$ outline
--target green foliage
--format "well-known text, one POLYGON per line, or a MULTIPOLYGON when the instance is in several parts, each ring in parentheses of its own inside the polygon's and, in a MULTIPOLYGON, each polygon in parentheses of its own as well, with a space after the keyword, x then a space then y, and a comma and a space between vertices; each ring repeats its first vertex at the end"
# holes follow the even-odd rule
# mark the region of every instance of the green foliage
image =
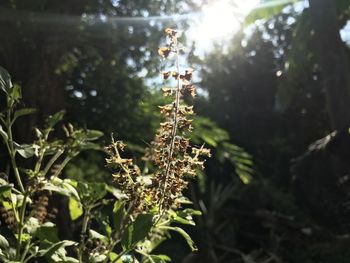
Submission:
MULTIPOLYGON (((0 227, 5 230, 4 235, 0 235, 0 259, 4 262, 28 262, 32 260, 45 260, 45 262, 133 262, 137 260, 144 262, 167 262, 171 259, 164 255, 153 255, 152 251, 168 236, 168 231, 175 231, 181 234, 192 249, 195 250, 195 246, 189 235, 180 227, 170 225, 176 223, 195 225, 193 217, 201 213, 190 208, 178 209, 183 199, 182 186, 176 195, 172 196, 173 204, 166 198, 168 190, 164 193, 162 198, 158 200, 160 195, 152 195, 151 189, 162 190, 158 187, 152 186, 152 179, 157 178, 160 172, 148 174, 140 174, 140 169, 133 165, 131 159, 122 159, 117 148, 124 150, 124 143, 112 141, 115 152, 107 162, 112 170, 115 181, 112 185, 104 182, 75 180, 71 178, 62 178, 62 173, 72 159, 84 151, 103 150, 97 142, 104 134, 97 130, 79 129, 69 123, 62 126, 63 139, 54 138, 53 133, 57 128, 57 124, 63 120, 65 112, 61 111, 48 117, 42 128, 35 128, 36 139, 30 144, 21 144, 14 141, 12 127, 37 111, 30 108, 17 109, 21 99, 21 90, 18 85, 12 85, 8 72, 1 68, 1 90, 5 91, 7 104, 1 115, 1 136, 11 161, 11 174, 5 174, 5 178, 13 174, 16 180, 14 184, 10 184, 7 179, 0 179, 0 200, 1 216, 6 215, 6 224, 0 227), (76 231, 80 232, 80 241, 60 240, 58 233, 60 229, 52 222, 47 213, 49 198, 52 194, 67 197, 70 219, 77 224, 76 231), (128 178, 129 182, 115 180, 123 172, 128 178), (21 159, 32 160, 23 168, 18 164, 21 159), (164 200, 168 201, 165 207, 164 200)), ((193 146, 193 157, 184 152, 190 166, 184 168, 194 176, 194 166, 202 167, 203 161, 198 157, 203 153, 210 154, 203 146, 197 149, 193 146)), ((191 107, 179 105, 179 111, 193 111, 191 107)), ((67 172, 74 173, 75 168, 71 166, 67 172)), ((180 160, 180 156, 174 156, 174 160, 180 160)), ((174 140, 179 136, 172 134, 174 140)), ((109 146, 105 150, 110 154, 109 146)), ((181 172, 173 170, 180 176, 181 172)))
MULTIPOLYGON (((242 182, 246 184, 250 183, 253 178, 255 171, 253 159, 251 155, 247 153, 244 149, 230 142, 230 137, 227 131, 220 128, 212 121, 208 118, 196 116, 194 122, 195 131, 192 135, 192 139, 196 144, 204 143, 216 150, 215 157, 221 164, 227 162, 231 163, 234 167, 236 174, 241 180, 242 182)), ((202 185, 203 192, 204 190, 202 185)), ((203 177, 199 177, 203 179, 203 177)))
MULTIPOLYGON (((117 131, 119 136, 129 143, 140 144, 140 137, 149 142, 153 135, 148 128, 147 116, 143 115, 142 104, 148 100, 147 88, 143 81, 144 77, 137 76, 140 71, 147 69, 147 77, 158 75, 158 58, 150 52, 158 47, 163 28, 174 22, 170 19, 158 20, 156 24, 151 23, 150 17, 185 13, 199 9, 201 4, 191 0, 184 0, 180 5, 176 0, 146 1, 103 1, 83 0, 78 4, 69 1, 55 2, 44 0, 17 1, 5 0, 0 2, 0 31, 5 38, 0 47, 0 64, 11 70, 11 74, 25 87, 23 102, 26 106, 41 108, 37 116, 29 116, 21 121, 29 127, 38 119, 43 122, 43 117, 51 114, 63 108, 67 109, 66 120, 81 127, 92 127, 102 131, 107 135, 117 131), (37 32, 42 32, 41 38, 36 38, 37 32), (142 138, 146 134, 149 138, 142 138)), ((30 133, 20 132, 19 136, 26 141, 30 141, 30 133)), ((181 23, 184 27, 186 22, 181 23)))
POLYGON ((106 189, 106 185, 102 183, 88 183, 78 182, 77 186, 77 190, 79 194, 80 199, 79 199, 84 207, 88 207, 93 205, 99 201, 106 195, 107 191, 106 189))
POLYGON ((129 225, 125 233, 121 242, 122 242, 122 246, 127 250, 131 249, 132 248, 139 242, 146 238, 150 231, 153 225, 153 215, 151 214, 139 214, 133 223, 129 225))
POLYGON ((120 229, 122 225, 123 218, 125 217, 125 206, 124 202, 118 200, 114 203, 113 212, 113 225, 115 229, 120 229))
MULTIPOLYGON (((347 158, 334 165, 333 150, 340 151, 342 143, 333 146, 330 154, 324 147, 319 152, 307 146, 330 132, 327 98, 323 83, 335 76, 321 69, 315 55, 321 44, 315 41, 315 33, 310 22, 312 14, 309 8, 295 9, 291 7, 275 6, 269 10, 255 9, 247 19, 250 26, 237 34, 225 51, 220 47, 207 56, 204 65, 202 87, 208 91, 208 97, 201 102, 202 114, 207 115, 227 131, 231 142, 237 143, 253 155, 246 154, 241 147, 226 145, 215 152, 214 156, 220 158, 220 162, 208 161, 207 180, 196 204, 202 208, 203 216, 197 228, 197 242, 201 255, 193 261, 228 262, 344 262, 349 261, 348 248, 348 240, 334 238, 330 237, 349 233, 349 227, 335 221, 340 218, 341 222, 349 222, 348 208, 343 207, 348 201, 333 201, 344 196, 337 184, 338 169, 347 165, 347 158), (252 178, 247 185, 233 176, 232 166, 225 163, 225 156, 231 156, 234 160, 235 154, 239 162, 248 166, 241 169, 242 178, 252 178), (337 215, 330 216, 323 203, 333 208, 337 207, 337 215), (316 198, 312 206, 307 202, 314 191, 316 198), (335 184, 336 191, 326 190, 327 186, 335 184), (299 171, 295 171, 296 164, 303 164, 299 171), (319 182, 323 182, 326 187, 318 187, 319 182), (297 184, 304 192, 295 190, 297 184), (299 186, 294 179, 299 175, 299 186), (313 211, 318 205, 319 213, 313 211), (308 159, 303 159, 306 150, 308 159), (254 19, 260 20, 253 26, 254 19), (324 162, 331 163, 331 169, 324 162)), ((325 3, 337 2, 338 16, 336 34, 348 21, 348 1, 321 1, 325 3)), ((333 38, 326 39, 332 44, 337 43, 346 50, 346 55, 342 55, 342 59, 349 60, 348 43, 341 43, 333 38)), ((343 68, 340 62, 336 72, 342 72, 343 68)), ((322 10, 323 13, 331 16, 332 11, 322 10)), ((277 4, 283 1, 270 1, 277 4)), ((345 176, 347 168, 341 174, 345 176)), ((333 90, 333 86, 328 83, 329 87, 333 90)), ((348 190, 344 190, 347 197, 348 190)), ((338 104, 338 108, 344 108, 338 104)))
POLYGON ((280 13, 285 6, 298 2, 300 2, 300 0, 262 0, 264 1, 260 1, 260 6, 256 8, 252 11, 249 14, 245 19, 245 20, 244 24, 249 25, 253 23, 258 20, 264 19, 265 20, 269 19, 273 16, 280 13))

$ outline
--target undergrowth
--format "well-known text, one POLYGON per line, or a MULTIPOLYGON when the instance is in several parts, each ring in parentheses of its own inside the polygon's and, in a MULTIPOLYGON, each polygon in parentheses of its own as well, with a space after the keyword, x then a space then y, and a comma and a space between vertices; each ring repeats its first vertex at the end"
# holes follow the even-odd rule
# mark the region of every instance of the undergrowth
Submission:
POLYGON ((0 174, 0 216, 2 221, 0 236, 0 258, 2 262, 91 262, 168 262, 171 258, 162 254, 152 254, 156 247, 170 236, 170 232, 174 231, 182 235, 192 250, 197 250, 195 245, 188 234, 177 225, 194 225, 193 215, 200 215, 199 211, 190 208, 191 203, 182 193, 187 186, 189 178, 196 177, 197 171, 203 169, 204 158, 211 156, 208 149, 191 145, 189 138, 192 128, 193 107, 184 103, 184 98, 196 96, 195 86, 191 84, 193 70, 189 69, 182 72, 179 65, 180 48, 177 31, 169 28, 165 30, 168 41, 167 45, 158 49, 159 56, 174 61, 174 69, 161 73, 165 81, 173 80, 176 84, 172 87, 162 87, 162 94, 172 101, 166 105, 159 106, 163 119, 153 141, 140 161, 123 157, 125 144, 112 136, 110 145, 104 148, 95 142, 104 134, 96 130, 79 129, 69 124, 63 126, 65 137, 58 139, 53 136, 53 131, 64 117, 63 111, 50 116, 43 127, 35 129, 36 140, 30 144, 19 144, 13 136, 13 124, 21 125, 21 118, 34 113, 36 109, 26 108, 18 109, 21 101, 21 87, 12 84, 10 76, 5 69, 0 68, 0 87, 6 96, 6 105, 0 115, 0 134, 9 158, 8 169, 0 174), (62 173, 67 164, 81 151, 104 150, 107 156, 106 162, 115 184, 91 183, 62 178, 62 173), (58 234, 55 217, 60 211, 49 206, 53 194, 65 196, 69 201, 70 219, 78 223, 80 235, 76 240, 61 240, 58 234), (32 167, 19 167, 20 158, 31 159, 32 167))

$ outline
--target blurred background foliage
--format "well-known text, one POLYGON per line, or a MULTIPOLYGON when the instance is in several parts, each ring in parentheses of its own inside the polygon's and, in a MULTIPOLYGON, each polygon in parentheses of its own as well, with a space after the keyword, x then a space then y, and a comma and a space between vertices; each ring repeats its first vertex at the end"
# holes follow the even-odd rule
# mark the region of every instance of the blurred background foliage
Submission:
MULTIPOLYGON (((213 149, 213 157, 207 162, 205 173, 191 184, 187 194, 202 213, 197 226, 186 229, 191 232, 200 250, 191 254, 175 237, 161 246, 172 256, 174 262, 241 262, 248 263, 287 262, 350 262, 349 213, 349 145, 350 95, 349 46, 339 33, 348 23, 350 12, 350 0, 271 1, 265 0, 242 21, 240 30, 224 44, 217 44, 206 56, 196 57, 192 52, 189 62, 199 76, 200 93, 195 101, 197 115, 194 119, 193 142, 198 145, 204 143, 213 149)), ((0 64, 10 72, 14 81, 22 86, 25 106, 38 108, 39 112, 16 128, 17 136, 27 143, 32 137, 34 123, 41 122, 49 114, 65 108, 68 121, 83 127, 101 130, 106 135, 100 144, 107 144, 111 132, 128 143, 128 154, 139 157, 152 138, 160 120, 157 106, 165 102, 158 92, 161 86, 156 80, 164 62, 160 61, 156 53, 164 28, 176 26, 185 31, 189 25, 186 20, 178 20, 173 15, 195 14, 206 2, 186 0, 179 1, 105 0, 54 1, 46 0, 1 0, 0 5, 0 64)), ((87 181, 110 181, 110 177, 103 167, 104 154, 86 152, 67 167, 65 176, 87 181)), ((6 168, 6 158, 2 155, 1 168, 6 168)), ((194 51, 197 43, 186 43, 194 51)))

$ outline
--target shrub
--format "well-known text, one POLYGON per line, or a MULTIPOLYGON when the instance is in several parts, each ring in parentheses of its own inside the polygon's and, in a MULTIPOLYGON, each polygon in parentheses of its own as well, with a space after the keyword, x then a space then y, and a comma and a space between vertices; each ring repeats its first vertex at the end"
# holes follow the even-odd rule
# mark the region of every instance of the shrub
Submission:
POLYGON ((64 112, 59 112, 48 118, 42 128, 35 128, 36 140, 31 144, 19 144, 13 139, 12 125, 26 115, 31 114, 36 110, 28 108, 17 109, 21 98, 21 88, 17 85, 13 85, 8 72, 0 67, 0 87, 6 96, 6 108, 0 115, 0 134, 9 156, 11 171, 2 174, 0 181, 0 205, 2 221, 0 240, 0 259, 4 262, 28 262, 39 259, 49 262, 163 262, 171 260, 165 255, 156 255, 151 252, 169 236, 169 231, 176 231, 184 237, 192 250, 197 250, 189 235, 182 229, 174 224, 194 225, 193 216, 201 213, 188 207, 189 201, 182 194, 188 183, 187 177, 195 177, 197 169, 203 169, 203 156, 210 156, 209 150, 202 146, 198 148, 191 146, 188 137, 192 129, 192 121, 188 118, 193 112, 193 108, 182 101, 185 96, 195 97, 195 87, 191 84, 192 70, 188 69, 184 73, 180 72, 179 61, 180 47, 176 30, 166 29, 168 44, 157 51, 163 58, 174 57, 176 71, 161 72, 165 80, 173 78, 177 84, 175 88, 162 88, 163 95, 170 98, 171 103, 159 107, 164 119, 159 128, 153 141, 142 159, 142 166, 137 166, 135 160, 123 157, 124 143, 112 137, 111 145, 104 148, 107 155, 106 161, 113 177, 114 185, 109 185, 102 183, 89 183, 62 178, 61 174, 67 163, 81 152, 88 150, 103 150, 95 141, 104 134, 96 130, 78 129, 69 124, 63 126, 65 139, 52 138, 52 133, 64 116, 64 112), (80 236, 77 240, 60 240, 54 220, 54 215, 48 211, 51 192, 68 197, 71 219, 81 223, 80 236), (17 160, 21 158, 31 158, 33 165, 29 168, 20 168, 17 160))

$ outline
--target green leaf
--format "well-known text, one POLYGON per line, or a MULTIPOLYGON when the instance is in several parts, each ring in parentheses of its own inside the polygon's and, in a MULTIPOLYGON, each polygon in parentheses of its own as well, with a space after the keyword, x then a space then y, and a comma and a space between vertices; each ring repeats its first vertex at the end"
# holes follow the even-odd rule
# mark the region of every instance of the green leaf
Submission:
POLYGON ((0 201, 2 197, 7 198, 9 198, 11 195, 11 189, 13 188, 13 184, 8 184, 4 185, 0 185, 0 201))
POLYGON ((104 135, 103 132, 102 132, 98 130, 87 130, 86 133, 86 140, 91 141, 96 140, 103 136, 104 135))
POLYGON ((259 6, 251 11, 251 12, 245 19, 244 23, 245 25, 249 25, 260 19, 268 19, 277 14, 281 12, 284 7, 289 4, 293 4, 294 3, 302 1, 300 0, 264 0, 260 2, 259 6))
POLYGON ((102 183, 86 183, 78 182, 77 190, 78 190, 81 201, 83 205, 84 206, 88 206, 93 204, 97 201, 101 199, 105 196, 107 192, 106 188, 106 184, 102 183))
POLYGON ((117 200, 114 204, 113 211, 113 217, 114 227, 116 230, 120 230, 123 219, 125 215, 125 211, 124 209, 125 205, 124 204, 121 200, 117 200))
POLYGON ((185 214, 190 215, 201 216, 202 214, 202 212, 201 211, 190 208, 187 208, 181 211, 181 212, 185 214))
POLYGON ((213 147, 216 147, 217 146, 217 142, 211 137, 204 134, 202 136, 203 141, 209 145, 213 147))
POLYGON ((65 258, 64 262, 60 261, 60 263, 79 263, 79 260, 76 259, 72 257, 65 257, 65 258))
POLYGON ((70 216, 73 221, 79 218, 83 213, 83 209, 81 203, 74 198, 70 198, 69 201, 69 210, 70 216))
POLYGON ((153 225, 153 216, 150 214, 140 214, 136 219, 131 225, 129 225, 124 235, 122 240, 122 244, 125 249, 129 249, 137 243, 147 237, 153 225))
POLYGON ((149 255, 149 256, 151 260, 146 261, 148 262, 152 261, 150 262, 154 263, 152 262, 157 263, 162 263, 171 262, 171 258, 166 255, 149 255))
POLYGON ((122 192, 121 190, 109 185, 106 185, 106 188, 107 192, 111 193, 115 198, 119 200, 122 199, 127 199, 127 195, 123 193, 122 192))
POLYGON ((7 70, 0 66, 0 89, 2 90, 6 93, 8 93, 8 89, 9 91, 12 87, 11 77, 7 70))
POLYGON ((22 97, 21 88, 19 85, 15 84, 8 90, 8 95, 14 102, 18 102, 22 97))
POLYGON ((24 226, 24 227, 30 235, 34 235, 39 227, 39 220, 37 218, 31 217, 26 221, 26 222, 24 226))
POLYGON ((181 228, 179 227, 163 226, 160 227, 160 228, 169 230, 177 232, 184 237, 184 238, 191 249, 192 251, 196 251, 198 250, 190 236, 181 228))
POLYGON ((180 197, 176 200, 181 204, 187 205, 191 205, 194 203, 186 197, 184 196, 180 197))
POLYGON ((114 261, 118 258, 118 254, 117 254, 113 252, 110 252, 108 256, 110 260, 110 262, 117 263, 130 263, 139 262, 135 260, 132 256, 127 254, 128 255, 124 255, 120 257, 117 261, 114 261))
POLYGON ((120 258, 120 262, 119 261, 118 259, 117 263, 132 263, 133 263, 137 262, 135 258, 136 257, 131 256, 133 255, 127 254, 125 255, 124 255, 120 258))
POLYGON ((215 123, 211 120, 207 118, 196 116, 194 119, 194 131, 191 136, 191 140, 196 144, 201 144, 204 142, 209 145, 215 147, 221 142, 229 140, 229 136, 227 132, 224 130, 218 127, 216 123, 215 123))
MULTIPOLYGON (((2 203, 3 207, 7 210, 12 210, 13 208, 12 204, 11 203, 7 201, 3 201, 2 203)), ((11 194, 10 195, 11 197, 11 194)))
POLYGON ((58 242, 51 245, 48 248, 39 250, 38 253, 39 256, 50 256, 54 254, 55 252, 61 248, 68 246, 72 246, 76 244, 76 242, 67 240, 63 240, 63 241, 58 242))
POLYGON ((53 180, 49 181, 47 181, 44 183, 43 190, 54 191, 52 192, 57 192, 63 195, 76 198, 78 200, 80 200, 79 195, 77 191, 71 184, 71 180, 68 179, 62 180, 59 178, 54 178, 53 180))
POLYGON ((80 151, 93 150, 97 150, 97 151, 102 149, 102 148, 99 144, 95 143, 88 142, 84 142, 79 145, 79 149, 80 151))
POLYGON ((110 252, 108 256, 111 262, 114 262, 118 256, 119 255, 114 252, 110 252))
POLYGON ((95 263, 102 262, 106 259, 106 255, 92 254, 91 256, 90 254, 89 261, 87 262, 91 263, 95 263))
POLYGON ((35 155, 36 150, 34 146, 35 145, 23 144, 19 144, 14 142, 15 150, 24 158, 29 158, 35 155))
POLYGON ((53 115, 49 116, 46 120, 46 124, 47 128, 53 128, 58 122, 62 120, 65 114, 65 111, 63 110, 58 112, 53 115))
POLYGON ((33 108, 25 108, 15 111, 13 119, 13 122, 18 118, 22 116, 29 115, 35 113, 37 110, 33 108))
MULTIPOLYGON (((30 234, 24 233, 21 235, 21 242, 26 242, 32 239, 32 236, 30 234)), ((19 235, 15 234, 16 238, 18 238, 18 236, 19 235)))
POLYGON ((4 141, 8 141, 8 136, 6 132, 4 131, 2 126, 0 124, 0 134, 2 137, 4 141))
POLYGON ((107 239, 107 237, 101 234, 94 230, 90 229, 89 232, 89 234, 90 238, 94 239, 98 239, 102 241, 106 241, 107 239))
POLYGON ((118 258, 118 254, 114 252, 110 252, 108 256, 110 260, 110 262, 117 263, 123 263, 130 262, 130 263, 134 262, 132 258, 131 259, 130 255, 124 255, 116 261, 114 261, 118 258))
POLYGON ((5 249, 3 250, 8 250, 9 248, 9 244, 6 238, 0 234, 0 248, 5 249))
POLYGON ((189 220, 182 217, 176 216, 173 220, 174 223, 184 224, 186 225, 190 225, 194 226, 195 224, 196 223, 192 220, 189 220))
POLYGON ((35 234, 35 237, 42 241, 46 240, 52 243, 56 243, 60 241, 59 237, 58 236, 58 232, 57 228, 53 223, 49 222, 45 223, 38 228, 35 234))
POLYGON ((55 185, 51 183, 48 182, 44 184, 43 190, 45 190, 59 193, 61 194, 69 197, 71 196, 71 192, 62 185, 55 185))
POLYGON ((201 213, 200 211, 188 208, 189 209, 180 210, 175 213, 175 217, 174 217, 173 221, 177 223, 191 225, 195 225, 195 223, 192 216, 195 215, 199 216, 201 213))
POLYGON ((254 165, 253 159, 251 155, 247 153, 244 149, 236 145, 226 142, 222 144, 222 150, 220 151, 219 158, 222 162, 223 161, 227 159, 235 166, 235 171, 237 175, 241 180, 244 184, 250 184, 253 179, 253 175, 255 174, 254 165))

